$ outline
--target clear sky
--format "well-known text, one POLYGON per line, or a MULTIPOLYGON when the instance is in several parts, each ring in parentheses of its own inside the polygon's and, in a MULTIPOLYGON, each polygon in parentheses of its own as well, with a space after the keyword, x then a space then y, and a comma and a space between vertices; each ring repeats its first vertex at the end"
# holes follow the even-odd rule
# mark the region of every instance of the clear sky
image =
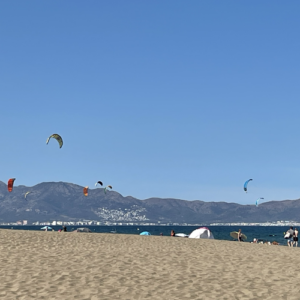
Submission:
POLYGON ((0 180, 6 182, 9 177, 16 177, 16 185, 33 185, 45 181, 64 181, 93 187, 97 179, 109 184, 124 196, 129 195, 142 199, 151 197, 174 198, 189 200, 222 201, 253 204, 259 196, 269 200, 296 199, 300 197, 300 100, 300 38, 300 1, 168 1, 69 1, 19 1, 0 1, 0 124, 1 128, 0 167, 0 180), (64 145, 61 150, 54 139, 46 146, 46 138, 55 132, 63 137, 64 145), (243 183, 251 177, 248 194, 243 192, 243 183))

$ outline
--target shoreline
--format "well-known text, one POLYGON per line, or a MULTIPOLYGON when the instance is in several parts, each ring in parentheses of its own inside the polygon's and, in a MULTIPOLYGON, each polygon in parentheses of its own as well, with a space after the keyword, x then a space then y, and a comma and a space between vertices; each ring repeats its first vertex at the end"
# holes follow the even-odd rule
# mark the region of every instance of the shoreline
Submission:
MULTIPOLYGON (((276 226, 272 227, 268 226, 264 227, 260 226, 256 227, 248 226, 209 226, 216 240, 221 240, 234 241, 230 235, 230 232, 242 229, 242 231, 248 238, 245 242, 250 242, 256 239, 265 241, 276 242, 280 244, 286 245, 286 241, 284 238, 284 232, 290 228, 285 226, 284 228, 276 226)), ((189 235, 194 230, 199 227, 194 226, 67 226, 67 231, 72 231, 77 228, 86 227, 90 229, 94 233, 111 233, 109 232, 128 235, 128 234, 137 235, 143 231, 149 231, 151 235, 158 236, 162 235, 166 237, 170 235, 171 230, 175 230, 175 233, 182 233, 189 235)), ((0 227, 6 230, 23 231, 21 230, 39 232, 43 225, 37 226, 27 226, 0 226, 0 227)), ((62 228, 61 226, 51 226, 56 231, 62 228)))

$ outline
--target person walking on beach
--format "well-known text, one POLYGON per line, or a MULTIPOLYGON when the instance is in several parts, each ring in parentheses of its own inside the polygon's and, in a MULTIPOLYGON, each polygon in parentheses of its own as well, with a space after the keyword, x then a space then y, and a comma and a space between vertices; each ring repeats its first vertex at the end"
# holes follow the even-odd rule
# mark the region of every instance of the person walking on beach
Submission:
POLYGON ((297 228, 295 228, 293 236, 293 242, 292 246, 294 246, 294 243, 297 248, 298 246, 298 232, 297 228))
POLYGON ((291 243, 293 243, 293 239, 294 231, 292 225, 290 228, 286 233, 285 238, 287 238, 287 244, 290 248, 293 244, 291 243))
POLYGON ((244 241, 242 239, 242 232, 240 228, 238 232, 238 237, 237 238, 239 242, 240 242, 244 241))

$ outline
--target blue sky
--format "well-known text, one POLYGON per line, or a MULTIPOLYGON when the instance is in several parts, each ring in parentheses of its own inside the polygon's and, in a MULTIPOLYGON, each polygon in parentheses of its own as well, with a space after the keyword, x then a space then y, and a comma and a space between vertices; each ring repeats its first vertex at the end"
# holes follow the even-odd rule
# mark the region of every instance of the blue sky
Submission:
POLYGON ((0 151, 0 180, 16 177, 16 185, 33 185, 45 181, 65 181, 92 187, 98 179, 110 185, 124 196, 129 195, 142 199, 153 197, 169 197, 189 200, 222 201, 253 204, 257 198, 264 197, 266 201, 300 198, 299 80, 300 76, 299 1, 262 1, 88 1, 0 1, 0 122, 2 139, 0 151), (47 146, 46 138, 53 133, 61 134, 65 144, 61 150, 53 139, 47 146), (249 185, 249 194, 243 192, 244 180, 254 179, 249 185))

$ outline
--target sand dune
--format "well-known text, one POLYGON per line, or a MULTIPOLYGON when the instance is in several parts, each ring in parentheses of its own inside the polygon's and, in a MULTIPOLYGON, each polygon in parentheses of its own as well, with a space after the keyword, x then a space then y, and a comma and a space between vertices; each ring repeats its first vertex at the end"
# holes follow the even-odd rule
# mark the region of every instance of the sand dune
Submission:
POLYGON ((78 299, 82 300, 111 299, 211 299, 300 299, 299 291, 297 287, 300 276, 298 269, 300 264, 300 249, 292 248, 213 240, 194 240, 181 238, 108 234, 93 234, 0 230, 0 255, 1 259, 0 288, 0 299, 78 299))

